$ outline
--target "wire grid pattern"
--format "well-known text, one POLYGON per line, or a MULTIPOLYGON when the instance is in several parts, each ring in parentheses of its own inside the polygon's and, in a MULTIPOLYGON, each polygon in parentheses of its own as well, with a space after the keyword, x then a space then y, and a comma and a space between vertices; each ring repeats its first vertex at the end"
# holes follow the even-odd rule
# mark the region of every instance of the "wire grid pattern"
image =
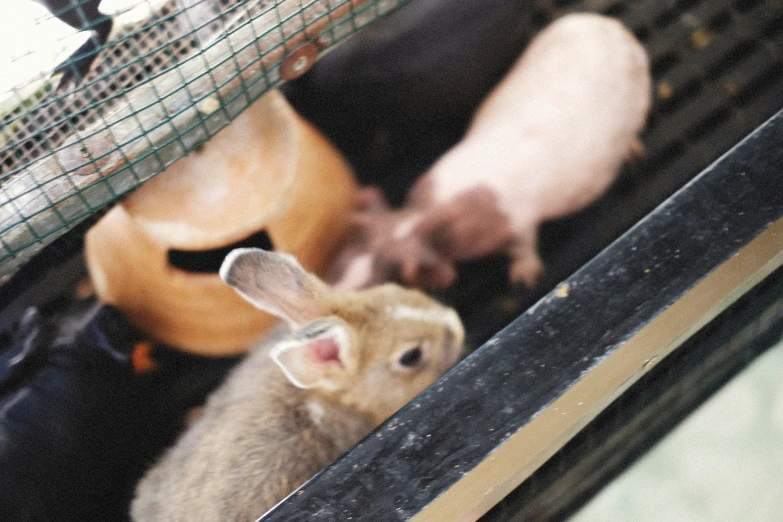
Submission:
MULTIPOLYGON (((40 75, 0 95, 0 145, 0 278, 7 276, 37 250, 76 223, 142 183, 213 136, 266 91, 281 83, 279 68, 292 51, 307 42, 316 42, 320 50, 332 46, 408 0, 165 0, 140 0, 134 7, 145 7, 148 16, 120 27, 100 49, 89 73, 77 87, 63 92, 55 91, 56 78, 40 75)), ((70 0, 86 4, 89 0, 70 0)))

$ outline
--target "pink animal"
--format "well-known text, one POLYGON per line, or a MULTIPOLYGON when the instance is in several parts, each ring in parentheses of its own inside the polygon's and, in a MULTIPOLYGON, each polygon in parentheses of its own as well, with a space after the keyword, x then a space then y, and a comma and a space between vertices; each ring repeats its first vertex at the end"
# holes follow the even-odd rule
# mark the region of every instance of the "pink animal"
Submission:
POLYGON ((511 256, 510 280, 532 286, 544 267, 537 253, 537 233, 540 223, 580 210, 602 195, 613 182, 624 161, 641 151, 638 134, 645 124, 650 104, 651 83, 647 53, 628 29, 615 19, 593 14, 571 14, 558 19, 536 37, 512 69, 479 107, 462 141, 446 153, 414 185, 402 209, 390 209, 377 189, 369 188, 361 192, 354 215, 355 232, 335 259, 330 279, 338 288, 351 289, 393 279, 413 286, 446 287, 456 279, 455 262, 503 252, 511 256))

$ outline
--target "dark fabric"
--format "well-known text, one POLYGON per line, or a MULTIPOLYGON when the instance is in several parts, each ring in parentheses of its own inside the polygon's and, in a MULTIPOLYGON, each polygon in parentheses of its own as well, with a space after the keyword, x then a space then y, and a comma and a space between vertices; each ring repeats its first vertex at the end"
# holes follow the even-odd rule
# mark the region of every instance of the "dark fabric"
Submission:
POLYGON ((155 350, 155 370, 142 374, 135 374, 131 358, 134 345, 143 338, 115 308, 97 304, 75 317, 48 319, 30 309, 21 321, 12 345, 0 352, 0 521, 115 521, 127 520, 127 509, 136 483, 146 468, 180 431, 186 410, 201 403, 207 393, 221 381, 236 359, 209 359, 192 356, 163 347, 155 350))

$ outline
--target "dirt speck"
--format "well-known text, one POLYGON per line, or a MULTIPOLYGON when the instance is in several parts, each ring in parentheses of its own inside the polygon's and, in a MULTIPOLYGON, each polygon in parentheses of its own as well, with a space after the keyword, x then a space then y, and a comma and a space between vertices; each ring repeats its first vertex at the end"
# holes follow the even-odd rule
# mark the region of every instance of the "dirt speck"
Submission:
POLYGON ((658 98, 662 100, 667 100, 671 98, 673 94, 673 89, 669 83, 665 81, 658 82, 657 89, 656 88, 658 98))
POLYGON ((570 289, 570 284, 568 283, 564 283, 560 285, 554 290, 553 296, 560 298, 564 298, 568 297, 570 289))
POLYGON ((707 46, 712 41, 713 37, 713 32, 706 28, 698 28, 691 33, 690 40, 693 47, 698 48, 702 48, 707 46))

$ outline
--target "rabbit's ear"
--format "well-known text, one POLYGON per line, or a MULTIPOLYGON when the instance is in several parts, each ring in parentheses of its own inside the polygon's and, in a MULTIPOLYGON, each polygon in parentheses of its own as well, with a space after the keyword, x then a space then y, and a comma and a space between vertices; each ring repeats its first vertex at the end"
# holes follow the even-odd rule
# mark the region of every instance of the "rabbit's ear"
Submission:
POLYGON ((317 277, 307 272, 293 256, 252 248, 234 250, 228 254, 220 269, 220 277, 230 285, 244 298, 259 309, 279 317, 296 326, 331 314, 332 304, 331 289, 317 277))
POLYGON ((271 357, 281 368, 290 381, 299 388, 311 388, 315 387, 338 391, 344 376, 355 373, 358 367, 358 356, 351 328, 342 320, 335 318, 317 320, 308 324, 292 337, 277 344, 270 352, 271 357))

